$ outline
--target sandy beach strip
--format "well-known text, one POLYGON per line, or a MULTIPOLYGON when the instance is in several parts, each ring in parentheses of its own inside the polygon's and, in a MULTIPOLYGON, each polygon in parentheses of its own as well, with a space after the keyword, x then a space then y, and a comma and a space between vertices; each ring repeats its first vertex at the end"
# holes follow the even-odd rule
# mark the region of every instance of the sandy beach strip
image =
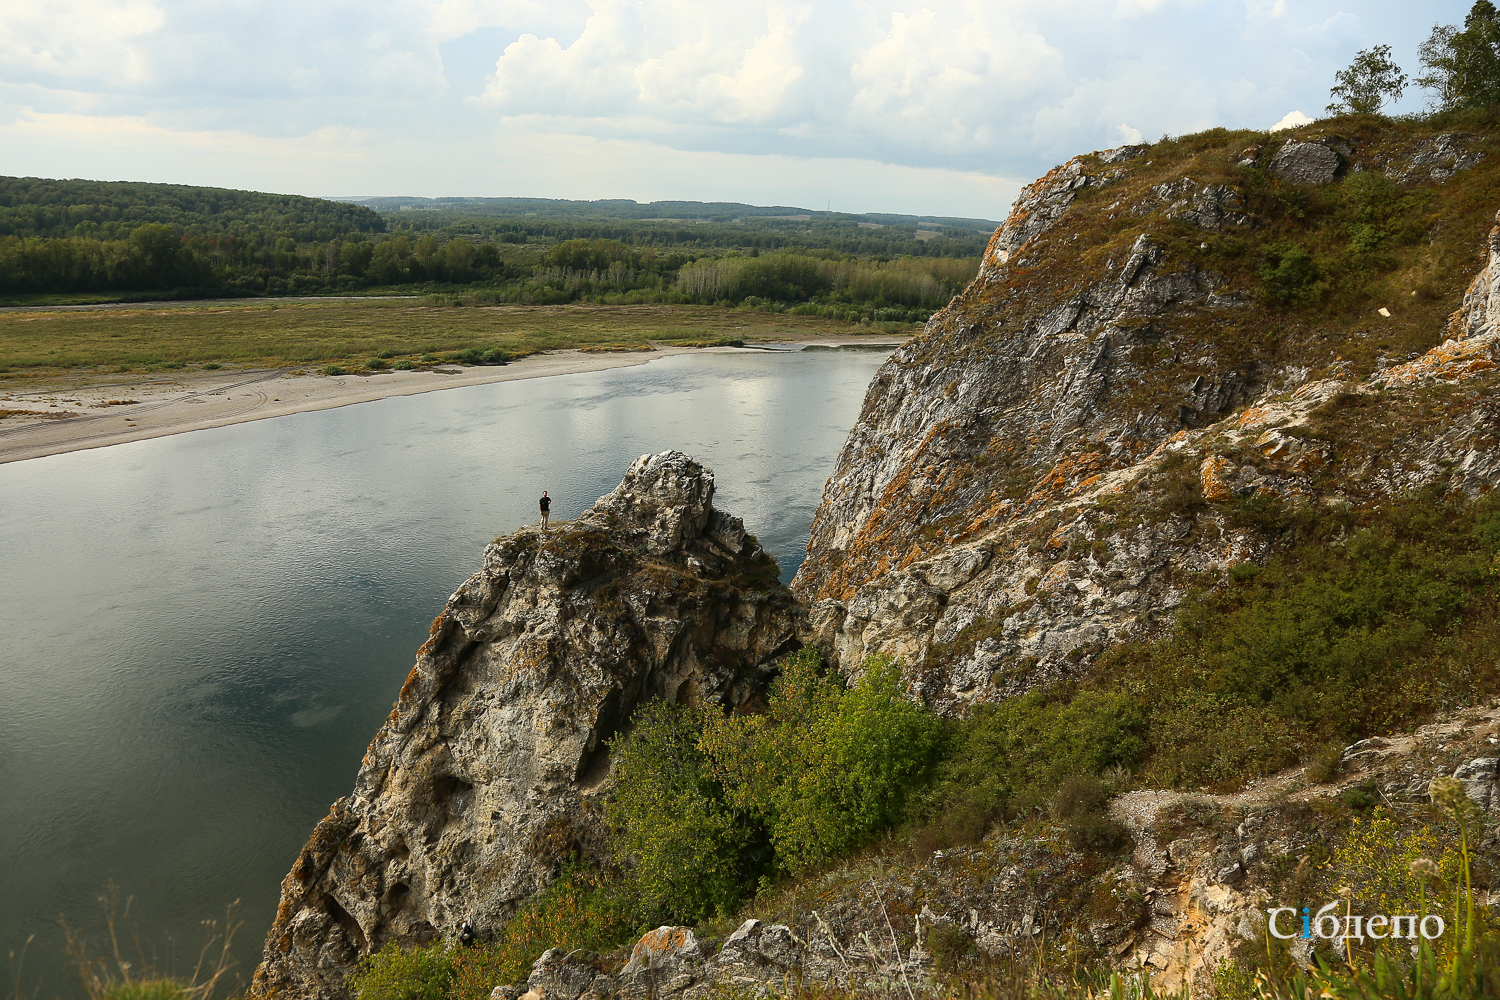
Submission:
MULTIPOLYGON (((308 369, 238 369, 167 371, 135 375, 61 376, 47 383, 8 382, 0 389, 0 463, 14 462, 296 413, 464 386, 636 366, 664 357, 687 353, 735 353, 758 348, 691 348, 660 346, 653 352, 611 352, 555 351, 524 358, 504 366, 435 365, 431 369, 334 376, 311 373, 308 369)), ((765 344, 766 349, 793 349, 798 346, 876 346, 877 340, 893 346, 890 338, 854 337, 803 338, 793 343, 765 344)))

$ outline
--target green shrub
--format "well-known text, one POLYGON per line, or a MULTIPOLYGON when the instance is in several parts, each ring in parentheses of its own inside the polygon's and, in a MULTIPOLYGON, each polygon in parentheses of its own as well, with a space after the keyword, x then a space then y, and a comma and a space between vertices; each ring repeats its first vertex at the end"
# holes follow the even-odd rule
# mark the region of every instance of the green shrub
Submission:
POLYGON ((404 359, 393 362, 391 367, 395 370, 402 370, 400 371, 411 370, 414 368, 414 364, 410 360, 404 359))
POLYGON ((400 353, 399 351, 392 349, 386 349, 377 353, 376 357, 380 359, 391 359, 397 357, 400 353))
POLYGON ((1254 573, 1236 573, 1212 592, 1195 594, 1182 604, 1174 632, 1157 641, 1122 644, 1098 660, 1090 687, 1128 694, 1145 716, 1143 778, 1154 785, 1228 785, 1283 769, 1328 744, 1342 744, 1418 717, 1451 703, 1456 693, 1495 689, 1494 618, 1500 538, 1500 497, 1467 498, 1428 491, 1392 502, 1379 512, 1298 514, 1286 534, 1291 543, 1254 573))
POLYGON ((940 767, 938 784, 925 796, 920 812, 931 817, 957 808, 989 810, 998 815, 1014 815, 1050 801, 1061 783, 1069 777, 1097 775, 1112 767, 1132 767, 1142 755, 1144 714, 1126 697, 1117 693, 1083 691, 1069 701, 1052 701, 1039 692, 979 708, 956 729, 951 747, 940 767))
POLYGON ((1264 297, 1273 303, 1288 304, 1315 299, 1322 288, 1317 284, 1319 272, 1312 258, 1304 248, 1295 243, 1284 241, 1271 244, 1266 247, 1259 272, 1264 286, 1264 297))
POLYGON ((638 712, 631 737, 615 743, 615 791, 609 807, 615 856, 629 867, 625 882, 644 920, 691 920, 735 910, 763 874, 779 869, 798 873, 854 848, 901 818, 912 790, 929 777, 943 730, 936 716, 902 695, 897 665, 877 657, 866 662, 861 680, 847 691, 836 675, 826 671, 816 650, 808 649, 780 661, 781 675, 771 684, 765 713, 730 715, 655 702, 638 712))
POLYGON ((1128 833, 1124 826, 1112 818, 1108 812, 1110 793, 1104 782, 1093 776, 1081 775, 1064 780, 1053 800, 1053 812, 1064 825, 1070 845, 1079 850, 1112 851, 1128 842, 1128 833))
POLYGON ((365 367, 370 370, 385 370, 390 366, 386 361, 377 357, 371 359, 367 362, 365 367))
POLYGON ((1330 782, 1337 778, 1341 770, 1342 758, 1342 747, 1335 743, 1324 746, 1319 750, 1307 768, 1306 777, 1309 782, 1316 784, 1322 784, 1330 782))
POLYGON ((358 1000, 442 1000, 453 977, 453 956, 441 942, 409 950, 402 949, 395 939, 390 939, 378 952, 361 958, 355 971, 348 980, 349 989, 358 1000))
POLYGON ((344 375, 348 372, 343 368, 336 365, 330 364, 324 366, 321 370, 323 375, 332 376, 344 375))
POLYGON ((858 684, 846 691, 836 674, 825 671, 817 650, 806 649, 781 661, 781 674, 771 686, 765 714, 711 717, 701 743, 732 804, 765 818, 779 867, 797 873, 852 849, 903 816, 909 795, 929 775, 940 743, 941 725, 934 715, 903 696, 897 664, 877 656, 866 661, 858 684))
POLYGON ((479 357, 482 363, 490 365, 507 365, 511 359, 509 353, 498 348, 491 348, 482 352, 479 357))
POLYGON ((762 823, 744 809, 731 806, 721 785, 713 777, 708 757, 699 746, 704 716, 690 708, 656 701, 635 713, 635 729, 627 739, 613 743, 615 790, 608 807, 615 858, 628 864, 628 884, 646 920, 690 922, 735 910, 768 862, 762 823))
POLYGON ((210 362, 202 365, 202 370, 218 370, 224 367, 220 364, 215 362, 210 362))
POLYGON ((428 363, 437 362, 441 360, 437 354, 433 353, 425 353, 420 357, 420 361, 428 363))

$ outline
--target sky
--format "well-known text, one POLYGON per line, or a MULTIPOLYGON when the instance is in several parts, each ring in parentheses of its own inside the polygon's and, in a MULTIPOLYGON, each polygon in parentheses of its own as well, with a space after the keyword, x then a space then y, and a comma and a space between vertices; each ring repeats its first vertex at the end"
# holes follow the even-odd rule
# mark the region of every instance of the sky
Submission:
MULTIPOLYGON (((1387 43, 1410 77, 1418 74, 1417 46, 1441 23, 1462 23, 1466 0, 810 0, 3 0, 0 4, 0 174, 183 183, 322 196, 395 195, 714 200, 860 211, 1002 219, 1021 185, 1078 153, 1214 127, 1267 128, 1291 111, 1322 115, 1335 74, 1361 49, 1387 43)), ((1395 111, 1419 111, 1429 95, 1411 85, 1395 111)))

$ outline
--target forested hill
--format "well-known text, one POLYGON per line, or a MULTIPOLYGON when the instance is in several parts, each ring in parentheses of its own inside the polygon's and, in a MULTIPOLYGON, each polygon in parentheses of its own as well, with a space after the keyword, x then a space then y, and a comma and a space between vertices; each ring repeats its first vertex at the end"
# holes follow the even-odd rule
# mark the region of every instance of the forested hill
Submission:
POLYGON ((180 185, 0 177, 0 301, 10 304, 125 298, 349 293, 366 290, 429 292, 460 303, 738 303, 880 322, 921 322, 972 278, 994 224, 985 220, 839 213, 724 203, 603 201, 585 202, 514 198, 470 199, 368 199, 368 204, 180 185))
POLYGON ((853 213, 811 210, 792 206, 757 206, 739 203, 684 201, 660 201, 641 203, 628 199, 604 199, 588 201, 510 197, 451 197, 445 198, 385 197, 351 198, 345 200, 365 205, 385 213, 404 211, 450 211, 475 216, 518 217, 540 216, 651 221, 736 222, 742 221, 836 219, 880 224, 975 229, 991 232, 1000 225, 998 221, 978 218, 880 213, 853 213))
POLYGON ((999 222, 977 218, 825 211, 787 206, 755 206, 739 203, 668 201, 641 203, 626 199, 585 201, 527 198, 442 198, 380 197, 351 199, 383 213, 395 230, 469 236, 487 242, 561 241, 579 239, 620 241, 629 245, 676 249, 705 248, 799 252, 822 250, 864 257, 978 257, 999 222))
POLYGON ((18 237, 122 239, 145 224, 170 224, 188 236, 270 236, 304 242, 325 242, 353 233, 373 234, 385 231, 386 221, 375 211, 365 206, 308 197, 157 183, 62 180, 28 177, 0 177, 0 237, 18 237))

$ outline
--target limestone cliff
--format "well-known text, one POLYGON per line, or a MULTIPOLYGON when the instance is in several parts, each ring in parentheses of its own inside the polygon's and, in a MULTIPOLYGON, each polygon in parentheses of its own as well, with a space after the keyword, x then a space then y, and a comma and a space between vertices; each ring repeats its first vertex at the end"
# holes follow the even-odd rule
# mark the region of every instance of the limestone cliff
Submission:
POLYGON ((635 704, 654 697, 737 706, 760 693, 769 660, 797 645, 798 610, 774 563, 735 517, 713 508, 714 475, 684 454, 670 452, 638 459, 619 486, 576 520, 545 531, 527 527, 487 547, 482 569, 456 590, 437 619, 393 710, 364 756, 353 793, 332 805, 283 883, 281 902, 250 992, 256 997, 342 997, 355 960, 394 937, 406 945, 452 935, 466 918, 485 936, 503 925, 518 903, 546 886, 570 851, 593 852, 600 842, 600 799, 609 782, 608 741, 627 724, 635 704))
MULTIPOLYGON (((1487 196, 1490 213, 1500 202, 1487 141, 1464 135, 1418 135, 1375 126, 1351 137, 1307 129, 1285 143, 1218 130, 1179 145, 1135 146, 1075 158, 1026 188, 990 244, 977 279, 877 373, 824 494, 794 589, 809 606, 816 642, 852 672, 869 652, 894 653, 928 701, 951 713, 1079 675, 1106 646, 1170 618, 1190 579, 1265 555, 1265 537, 1220 515, 1223 503, 1255 494, 1308 503, 1363 502, 1432 481, 1472 492, 1500 483, 1500 463, 1489 449, 1500 433, 1493 359, 1499 267, 1492 235, 1487 266, 1446 325, 1472 267, 1441 255, 1472 252, 1472 203, 1487 196), (1403 199, 1426 206, 1379 261, 1393 276, 1346 293, 1327 290, 1338 275, 1297 250, 1320 206, 1331 215, 1368 196, 1379 213, 1403 199), (1358 300, 1344 307, 1291 308, 1298 301, 1328 303, 1336 293, 1358 300)), ((1351 225, 1339 222, 1326 259, 1355 260, 1351 225)))

